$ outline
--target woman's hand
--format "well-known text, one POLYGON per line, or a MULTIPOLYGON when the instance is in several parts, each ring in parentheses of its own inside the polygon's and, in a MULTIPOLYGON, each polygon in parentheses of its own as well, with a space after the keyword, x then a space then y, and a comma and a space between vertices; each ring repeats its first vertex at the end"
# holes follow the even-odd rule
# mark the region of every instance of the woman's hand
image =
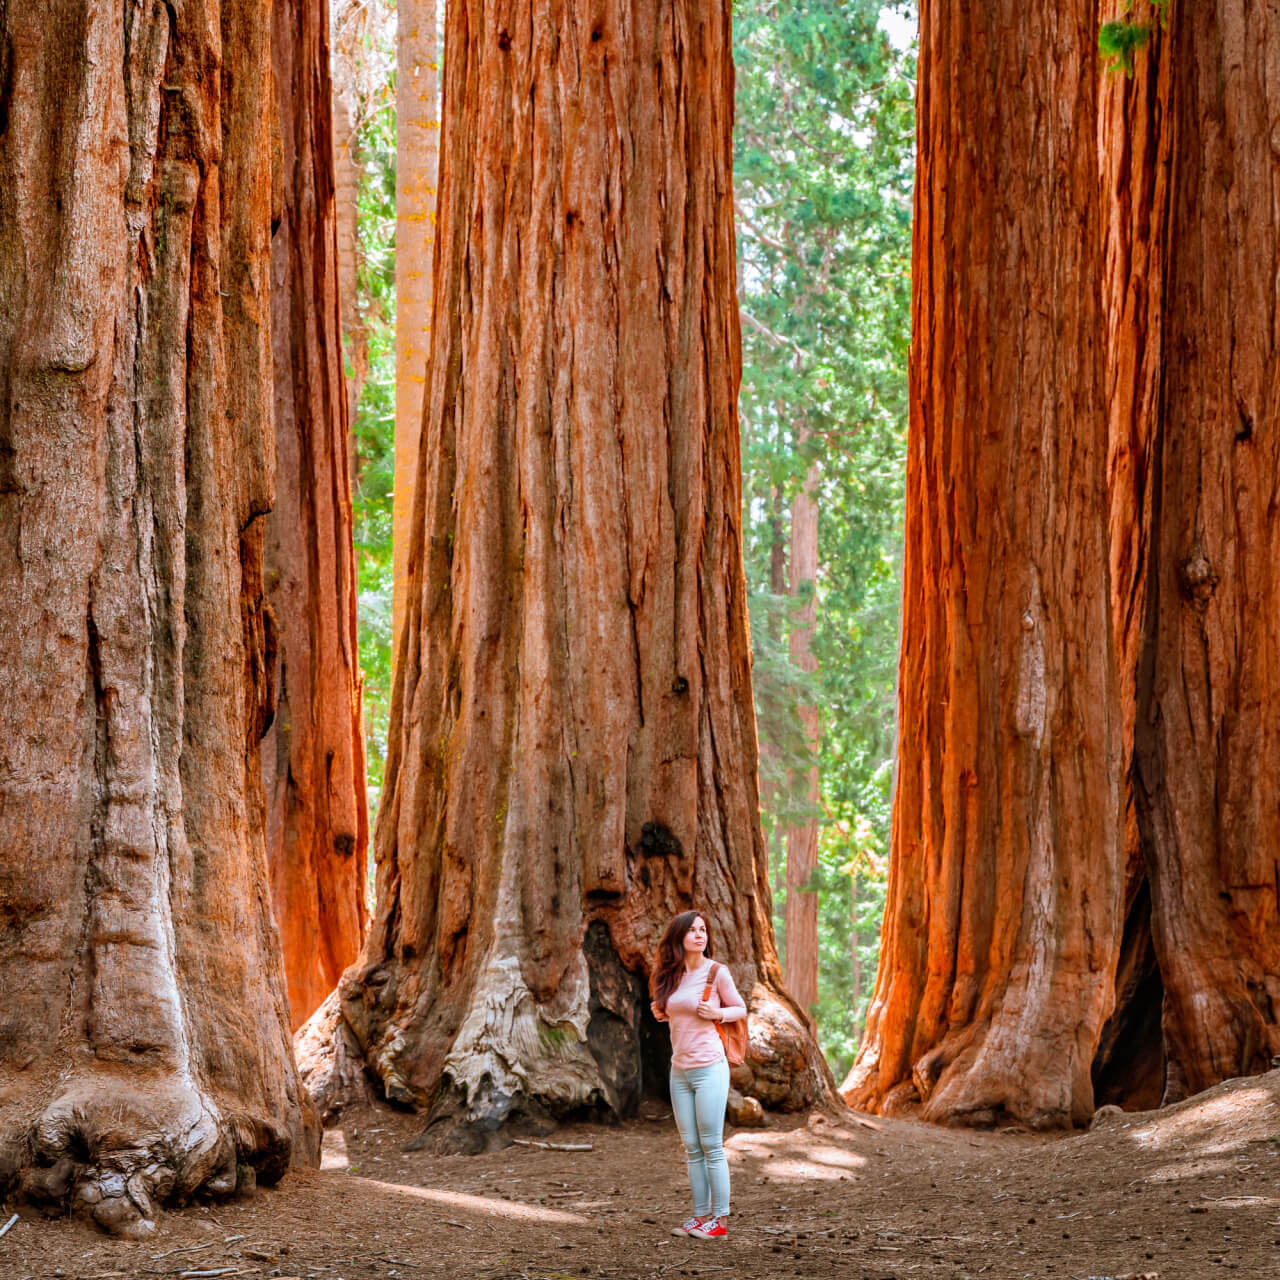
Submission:
POLYGON ((712 1005, 709 1000, 704 1000, 699 1002, 695 1009, 698 1016, 704 1019, 714 1021, 720 1021, 718 1008, 712 1005))
POLYGON ((668 1020, 666 1015, 659 1005, 657 1001, 651 1001, 651 1012, 656 1020, 664 1022, 668 1020))

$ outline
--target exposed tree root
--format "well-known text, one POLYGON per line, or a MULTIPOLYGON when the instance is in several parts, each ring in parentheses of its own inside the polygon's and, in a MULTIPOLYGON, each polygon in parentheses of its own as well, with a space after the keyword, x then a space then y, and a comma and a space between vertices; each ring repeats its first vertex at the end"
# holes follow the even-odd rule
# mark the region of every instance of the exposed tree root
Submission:
POLYGON ((295 1142, 285 1128, 261 1115, 225 1115, 195 1086, 174 1076, 148 1080, 144 1073, 96 1069, 67 1079, 37 1117, 22 1124, 17 1108, 9 1112, 8 1132, 0 1142, 0 1193, 55 1213, 69 1210, 85 1216, 110 1233, 138 1240, 154 1233, 160 1205, 182 1204, 200 1195, 224 1199, 258 1184, 278 1181, 290 1164, 295 1142))

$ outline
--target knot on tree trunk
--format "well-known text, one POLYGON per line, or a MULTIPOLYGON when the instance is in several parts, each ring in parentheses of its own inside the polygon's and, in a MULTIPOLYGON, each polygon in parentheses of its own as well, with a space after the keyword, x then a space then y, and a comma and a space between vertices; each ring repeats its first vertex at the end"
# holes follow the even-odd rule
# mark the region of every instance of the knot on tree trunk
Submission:
POLYGON ((1185 595, 1201 611, 1205 610, 1218 584, 1218 578, 1209 561, 1198 546, 1182 563, 1179 570, 1180 584, 1185 595))

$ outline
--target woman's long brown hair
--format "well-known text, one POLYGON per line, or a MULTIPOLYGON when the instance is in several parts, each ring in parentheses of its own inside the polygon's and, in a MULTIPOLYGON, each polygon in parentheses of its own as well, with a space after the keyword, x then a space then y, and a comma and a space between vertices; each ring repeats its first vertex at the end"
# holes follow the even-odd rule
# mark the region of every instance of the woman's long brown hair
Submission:
POLYGON ((712 934, 706 915, 696 909, 677 914, 667 925, 658 946, 656 961, 651 973, 650 984, 651 996, 665 1014, 667 1001, 674 992, 682 979, 685 959, 683 941, 696 919, 702 918, 707 932, 707 943, 704 955, 708 960, 713 956, 712 934))

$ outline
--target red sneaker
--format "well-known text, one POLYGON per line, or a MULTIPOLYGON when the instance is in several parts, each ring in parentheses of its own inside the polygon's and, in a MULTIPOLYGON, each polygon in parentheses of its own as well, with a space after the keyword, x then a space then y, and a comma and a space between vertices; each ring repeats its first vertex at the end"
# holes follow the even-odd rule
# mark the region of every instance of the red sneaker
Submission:
POLYGON ((721 1219, 713 1217, 700 1223, 688 1231, 688 1235, 701 1239, 721 1239, 727 1237, 727 1228, 721 1219))
POLYGON ((672 1229, 672 1234, 678 1236, 688 1236, 692 1234, 693 1230, 701 1225, 702 1219, 696 1216, 693 1216, 680 1225, 672 1229))

